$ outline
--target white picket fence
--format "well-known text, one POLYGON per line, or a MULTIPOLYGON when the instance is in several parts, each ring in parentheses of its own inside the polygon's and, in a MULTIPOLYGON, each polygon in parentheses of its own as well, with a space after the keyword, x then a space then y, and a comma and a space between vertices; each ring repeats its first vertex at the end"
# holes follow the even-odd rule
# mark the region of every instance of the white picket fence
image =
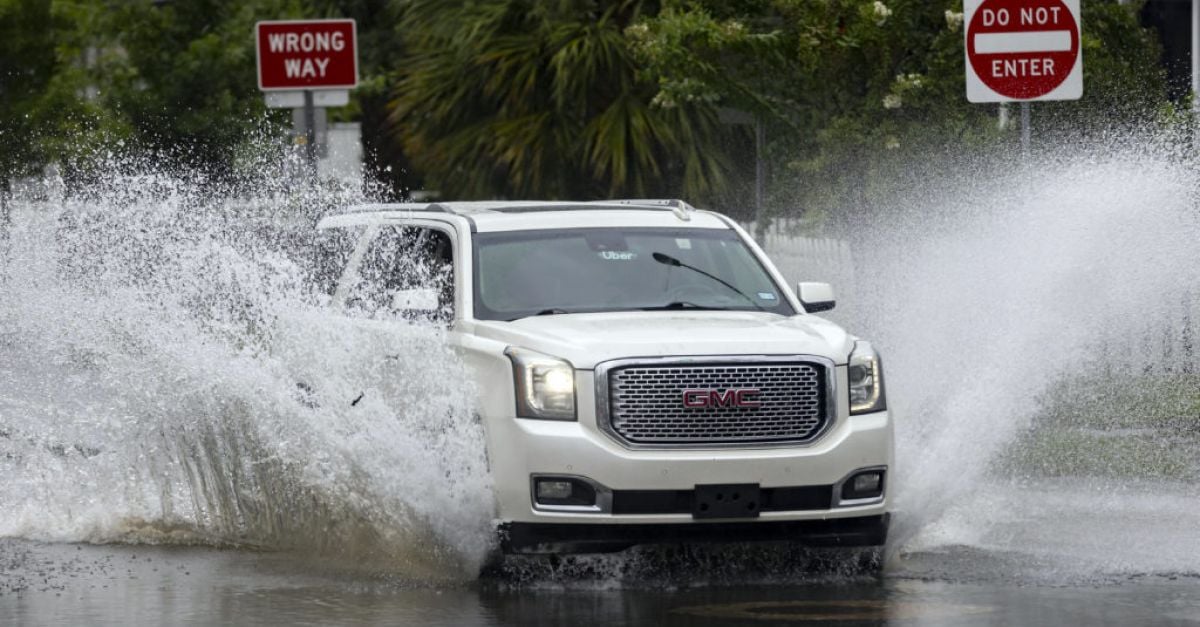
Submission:
POLYGON ((849 243, 842 239, 806 236, 801 233, 799 220, 776 219, 760 234, 753 222, 742 223, 742 227, 746 229, 766 252, 793 288, 797 282, 806 281, 826 282, 833 285, 837 293, 851 295, 855 288, 854 265, 849 243))
POLYGON ((1192 291, 1184 291, 1166 302, 1147 304, 1146 317, 1132 324, 1127 320, 1122 324, 1115 324, 1104 332, 1098 339, 1105 363, 1114 364, 1146 374, 1200 374, 1200 286, 1195 286, 1192 291), (1134 327, 1133 332, 1127 332, 1130 326, 1134 327))

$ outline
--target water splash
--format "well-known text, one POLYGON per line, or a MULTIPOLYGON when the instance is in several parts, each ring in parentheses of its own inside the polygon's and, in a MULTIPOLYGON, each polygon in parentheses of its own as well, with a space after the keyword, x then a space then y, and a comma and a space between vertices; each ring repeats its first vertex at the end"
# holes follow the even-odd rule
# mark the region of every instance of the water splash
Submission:
MULTIPOLYGON (((1188 319, 1200 311, 1200 212, 1196 212, 1199 179, 1193 161, 1176 155, 1177 138, 1138 135, 1098 145, 1072 146, 1002 171, 964 160, 962 175, 950 174, 896 200, 892 210, 861 234, 855 248, 859 288, 849 326, 882 347, 889 378, 889 400, 897 419, 898 524, 894 530, 895 547, 919 550, 955 545, 1006 547, 1043 555, 1058 555, 1065 525, 1089 521, 1089 502, 1112 509, 1112 500, 1093 488, 1066 499, 1060 486, 1041 488, 1020 468, 1007 469, 1026 481, 1015 494, 996 479, 996 463, 1069 383, 1102 374, 1123 378, 1200 366, 1195 347, 1187 346, 1188 319), (1057 511, 1064 525, 1040 536, 1035 530, 1053 516, 1057 511), (1016 519, 1028 523, 1024 533, 1012 535, 1016 519)), ((1178 560, 1146 559, 1118 564, 1077 545, 1091 568, 1179 568, 1178 560)), ((1194 491, 1169 481, 1158 490, 1168 512, 1194 491)), ((1106 540, 1119 544, 1128 526, 1085 525, 1114 532, 1106 540)), ((1178 534, 1165 533, 1159 547, 1167 555, 1178 534)))
POLYGON ((0 273, 0 471, 7 478, 0 488, 0 535, 57 541, 128 542, 194 542, 313 552, 353 560, 371 557, 383 569, 422 581, 473 576, 491 548, 492 499, 470 379, 437 327, 399 324, 385 330, 330 312, 309 285, 306 263, 313 222, 324 209, 361 199, 352 193, 279 188, 269 181, 236 197, 201 181, 170 178, 138 162, 114 160, 109 178, 66 200, 13 204, 0 273))

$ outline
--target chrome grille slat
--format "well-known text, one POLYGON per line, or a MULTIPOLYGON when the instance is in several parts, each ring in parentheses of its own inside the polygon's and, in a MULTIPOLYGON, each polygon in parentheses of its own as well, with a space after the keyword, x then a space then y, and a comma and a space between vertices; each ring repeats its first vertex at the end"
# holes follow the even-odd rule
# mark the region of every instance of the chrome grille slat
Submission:
POLYGON ((606 430, 628 444, 636 446, 705 446, 804 443, 811 441, 823 432, 830 419, 827 403, 832 374, 825 364, 800 359, 784 361, 765 359, 761 362, 729 363, 622 363, 603 370, 607 384, 601 420, 607 420, 606 430), (759 407, 718 407, 688 408, 683 405, 684 390, 693 389, 726 390, 750 387, 758 390, 759 407))

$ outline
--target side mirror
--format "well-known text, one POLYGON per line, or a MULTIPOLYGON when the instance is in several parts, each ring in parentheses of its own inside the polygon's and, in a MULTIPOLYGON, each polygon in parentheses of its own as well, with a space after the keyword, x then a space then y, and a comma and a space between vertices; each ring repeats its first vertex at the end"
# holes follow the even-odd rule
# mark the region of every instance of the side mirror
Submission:
POLYGON ((392 309, 399 311, 436 311, 439 307, 439 292, 435 289, 428 288, 400 289, 392 295, 392 309))
POLYGON ((799 282, 797 288, 797 294, 807 313, 813 313, 834 310, 836 302, 833 288, 829 283, 815 282, 799 282))

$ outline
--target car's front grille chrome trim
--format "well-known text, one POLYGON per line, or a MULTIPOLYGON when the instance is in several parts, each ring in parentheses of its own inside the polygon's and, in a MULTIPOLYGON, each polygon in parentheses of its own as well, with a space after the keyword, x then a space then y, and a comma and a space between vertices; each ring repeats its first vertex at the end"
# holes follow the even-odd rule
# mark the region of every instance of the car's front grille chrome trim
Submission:
POLYGON ((809 445, 818 440, 835 422, 837 407, 835 364, 829 359, 810 355, 743 355, 621 359, 600 363, 595 370, 598 427, 626 448, 749 448, 809 445), (753 390, 753 402, 742 405, 717 403, 685 405, 684 394, 708 390, 719 396, 730 394, 730 390, 753 390))

